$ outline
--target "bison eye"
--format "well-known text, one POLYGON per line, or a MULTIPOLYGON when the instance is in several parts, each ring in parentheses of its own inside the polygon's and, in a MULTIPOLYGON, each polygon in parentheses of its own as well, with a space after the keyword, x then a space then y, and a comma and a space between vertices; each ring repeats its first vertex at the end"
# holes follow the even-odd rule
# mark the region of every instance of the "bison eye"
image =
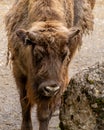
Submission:
POLYGON ((36 63, 42 62, 40 61, 43 59, 44 55, 41 53, 39 53, 35 55, 35 59, 36 63))
POLYGON ((36 45, 33 51, 34 59, 36 63, 36 64, 42 62, 40 61, 44 58, 45 54, 45 51, 43 47, 36 45))

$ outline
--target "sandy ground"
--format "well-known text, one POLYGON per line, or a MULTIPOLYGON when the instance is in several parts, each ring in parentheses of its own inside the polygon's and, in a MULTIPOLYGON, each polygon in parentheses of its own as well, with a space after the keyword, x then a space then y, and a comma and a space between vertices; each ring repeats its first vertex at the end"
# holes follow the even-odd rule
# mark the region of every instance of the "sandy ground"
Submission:
MULTIPOLYGON (((0 130, 20 130, 21 118, 21 108, 20 106, 18 93, 16 89, 15 83, 11 72, 10 67, 5 66, 6 62, 7 41, 6 33, 5 32, 4 17, 7 12, 12 5, 14 1, 15 0, 0 0, 0 130)), ((80 71, 87 68, 89 66, 90 66, 99 61, 101 62, 104 61, 104 0, 97 0, 95 8, 93 12, 95 16, 95 21, 94 19, 95 24, 93 33, 89 36, 86 36, 83 40, 83 44, 80 51, 79 52, 74 59, 71 65, 70 74, 71 76, 80 71)), ((60 129, 58 127, 59 120, 58 119, 58 114, 56 113, 52 118, 52 119, 49 126, 51 130, 56 130, 60 129)), ((35 130, 38 128, 38 124, 36 118, 35 112, 35 108, 33 108, 33 110, 32 114, 34 130, 35 130)))

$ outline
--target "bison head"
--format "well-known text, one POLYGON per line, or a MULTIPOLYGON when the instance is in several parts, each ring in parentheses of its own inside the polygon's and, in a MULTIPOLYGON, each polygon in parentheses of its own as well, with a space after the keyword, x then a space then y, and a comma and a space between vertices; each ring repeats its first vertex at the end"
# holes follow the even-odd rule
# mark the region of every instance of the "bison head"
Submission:
POLYGON ((32 58, 31 63, 32 61, 31 68, 32 68, 30 72, 31 72, 30 77, 32 77, 34 83, 33 84, 34 88, 38 91, 39 95, 47 97, 50 97, 57 94, 58 93, 62 93, 65 89, 68 84, 68 66, 70 62, 72 55, 74 43, 76 46, 75 40, 73 40, 79 33, 80 32, 78 28, 77 27, 73 27, 69 29, 64 26, 60 23, 56 22, 35 22, 29 30, 25 30, 21 29, 17 31, 17 35, 23 42, 24 46, 31 46, 31 52, 32 58), (33 76, 32 74, 33 72, 33 76))

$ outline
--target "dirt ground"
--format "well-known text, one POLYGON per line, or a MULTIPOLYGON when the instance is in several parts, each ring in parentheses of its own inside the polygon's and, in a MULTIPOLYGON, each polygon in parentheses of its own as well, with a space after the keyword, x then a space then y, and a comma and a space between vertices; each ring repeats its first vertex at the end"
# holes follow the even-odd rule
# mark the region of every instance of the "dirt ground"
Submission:
MULTIPOLYGON (((12 5, 14 1, 15 0, 0 0, 0 130, 20 130, 21 118, 21 108, 20 106, 18 93, 16 89, 15 83, 9 66, 8 67, 5 65, 6 63, 7 41, 6 32, 5 33, 4 17, 7 12, 12 5)), ((104 0, 97 0, 95 8, 93 12, 95 16, 95 20, 94 21, 95 23, 94 30, 90 36, 88 36, 84 37, 83 42, 83 44, 80 50, 74 59, 70 67, 70 77, 76 73, 82 70, 88 68, 86 67, 91 66, 95 63, 99 61, 100 62, 104 61, 104 0)), ((52 119, 50 123, 50 130, 57 130, 59 129, 58 124, 59 123, 58 116, 58 112, 56 112, 52 118, 52 119)), ((34 130, 36 130, 38 127, 38 123, 36 119, 35 108, 33 108, 33 110, 32 114, 34 130)))

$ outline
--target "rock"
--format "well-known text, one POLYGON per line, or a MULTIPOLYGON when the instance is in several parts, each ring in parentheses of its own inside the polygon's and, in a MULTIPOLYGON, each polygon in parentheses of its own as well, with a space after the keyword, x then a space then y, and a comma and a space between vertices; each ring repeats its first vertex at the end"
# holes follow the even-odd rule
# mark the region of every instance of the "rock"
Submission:
POLYGON ((95 65, 75 75, 71 80, 67 90, 66 91, 62 97, 62 103, 60 109, 60 128, 63 130, 104 130, 104 61, 102 64, 98 63, 95 65))

